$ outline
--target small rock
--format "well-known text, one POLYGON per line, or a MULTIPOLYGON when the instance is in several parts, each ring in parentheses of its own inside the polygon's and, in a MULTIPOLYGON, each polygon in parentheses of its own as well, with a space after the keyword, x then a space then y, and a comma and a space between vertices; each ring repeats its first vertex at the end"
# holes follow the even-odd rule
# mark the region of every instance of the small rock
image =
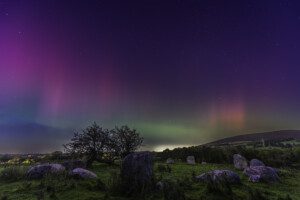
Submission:
POLYGON ((207 162, 202 161, 201 164, 207 164, 207 162))
POLYGON ((88 170, 81 168, 75 168, 77 169, 73 169, 70 173, 71 176, 76 178, 89 179, 93 179, 97 178, 97 175, 94 173, 88 170))
POLYGON ((259 166, 265 166, 265 164, 261 161, 257 159, 252 159, 250 162, 250 167, 259 166))
POLYGON ((231 184, 237 184, 241 182, 240 178, 238 174, 232 171, 228 170, 212 170, 214 171, 207 172, 195 177, 196 179, 197 180, 201 182, 206 182, 211 181, 215 182, 226 181, 231 184))
POLYGON ((65 167, 63 165, 59 164, 42 164, 31 167, 27 172, 27 177, 30 179, 38 179, 42 178, 47 174, 55 174, 60 173, 64 171, 65 171, 65 167))
POLYGON ((238 169, 243 170, 247 168, 248 166, 247 160, 242 156, 239 154, 234 154, 233 157, 234 167, 238 169))
POLYGON ((174 164, 175 163, 174 159, 170 158, 168 158, 166 162, 168 164, 174 164))
POLYGON ((193 156, 188 156, 187 159, 187 163, 192 165, 196 164, 195 161, 195 157, 193 156))
POLYGON ((249 177, 249 181, 254 182, 265 182, 269 183, 271 182, 275 182, 279 181, 279 177, 275 169, 271 167, 263 166, 252 166, 254 167, 249 167, 244 170, 244 174, 249 177))

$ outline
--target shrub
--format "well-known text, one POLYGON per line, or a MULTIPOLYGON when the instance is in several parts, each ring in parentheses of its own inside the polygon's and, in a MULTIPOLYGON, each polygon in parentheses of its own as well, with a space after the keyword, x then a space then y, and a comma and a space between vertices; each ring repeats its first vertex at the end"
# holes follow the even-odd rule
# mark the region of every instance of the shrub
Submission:
POLYGON ((23 161, 22 164, 25 165, 30 165, 35 162, 34 161, 33 159, 32 159, 27 159, 23 161))
POLYGON ((21 179, 25 177, 27 169, 26 167, 16 166, 10 166, 3 169, 0 174, 0 179, 6 181, 16 181, 21 179))
POLYGON ((20 164, 21 160, 19 157, 15 157, 7 161, 7 164, 12 165, 16 165, 20 164))

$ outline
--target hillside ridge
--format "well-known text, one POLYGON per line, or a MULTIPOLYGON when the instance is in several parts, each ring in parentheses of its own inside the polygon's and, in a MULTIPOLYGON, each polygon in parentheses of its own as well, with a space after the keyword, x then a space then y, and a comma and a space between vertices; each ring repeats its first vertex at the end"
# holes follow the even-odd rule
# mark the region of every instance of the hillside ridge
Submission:
POLYGON ((208 143, 206 143, 210 145, 217 144, 221 144, 233 142, 250 141, 248 142, 255 141, 259 141, 263 139, 266 140, 273 140, 290 139, 294 139, 299 140, 300 138, 300 130, 276 130, 278 131, 261 132, 257 133, 253 133, 242 135, 238 135, 221 139, 208 143))

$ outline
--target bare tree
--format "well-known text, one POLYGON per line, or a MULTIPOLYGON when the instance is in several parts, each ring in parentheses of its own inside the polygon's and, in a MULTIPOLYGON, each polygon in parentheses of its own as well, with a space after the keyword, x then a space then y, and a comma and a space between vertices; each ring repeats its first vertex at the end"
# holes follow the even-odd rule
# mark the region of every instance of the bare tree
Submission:
POLYGON ((116 125, 115 129, 111 130, 114 144, 116 150, 121 158, 123 158, 130 153, 134 152, 135 151, 141 146, 143 142, 143 138, 140 135, 135 129, 130 129, 126 124, 125 126, 117 127, 116 125))
POLYGON ((115 127, 115 129, 110 130, 102 128, 95 122, 90 126, 81 131, 82 133, 75 132, 71 142, 64 145, 66 152, 80 157, 86 157, 87 167, 92 167, 93 162, 96 161, 111 164, 118 158, 123 158, 130 153, 136 151, 141 145, 144 139, 140 135, 135 129, 131 129, 127 126, 115 127))
POLYGON ((105 152, 106 152, 108 148, 107 146, 109 142, 109 131, 106 129, 104 129, 94 122, 91 126, 89 126, 80 133, 76 132, 71 140, 71 142, 65 145, 64 146, 67 152, 73 154, 86 157, 87 165, 89 167, 91 167, 94 161, 102 161, 103 156, 105 152))

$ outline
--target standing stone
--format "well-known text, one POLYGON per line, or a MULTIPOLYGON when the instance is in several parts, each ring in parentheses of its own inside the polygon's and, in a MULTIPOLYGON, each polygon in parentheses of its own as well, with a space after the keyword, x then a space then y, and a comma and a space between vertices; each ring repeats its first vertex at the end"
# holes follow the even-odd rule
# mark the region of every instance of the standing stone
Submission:
POLYGON ((192 165, 196 164, 195 161, 195 157, 193 156, 188 156, 187 159, 187 163, 192 165))
POLYGON ((146 189, 152 184, 153 176, 153 160, 152 155, 148 152, 135 152, 137 153, 132 153, 126 156, 123 161, 122 164, 121 173, 121 177, 123 188, 127 192, 125 193, 131 194, 135 192, 139 192, 144 189, 146 189))
POLYGON ((250 167, 259 166, 265 166, 265 164, 261 161, 257 159, 252 159, 250 162, 250 167))
POLYGON ((166 164, 174 164, 175 163, 173 159, 172 158, 168 158, 166 162, 166 164))
POLYGON ((239 154, 234 154, 233 157, 234 167, 238 169, 243 170, 247 168, 248 166, 247 160, 242 156, 239 154))

